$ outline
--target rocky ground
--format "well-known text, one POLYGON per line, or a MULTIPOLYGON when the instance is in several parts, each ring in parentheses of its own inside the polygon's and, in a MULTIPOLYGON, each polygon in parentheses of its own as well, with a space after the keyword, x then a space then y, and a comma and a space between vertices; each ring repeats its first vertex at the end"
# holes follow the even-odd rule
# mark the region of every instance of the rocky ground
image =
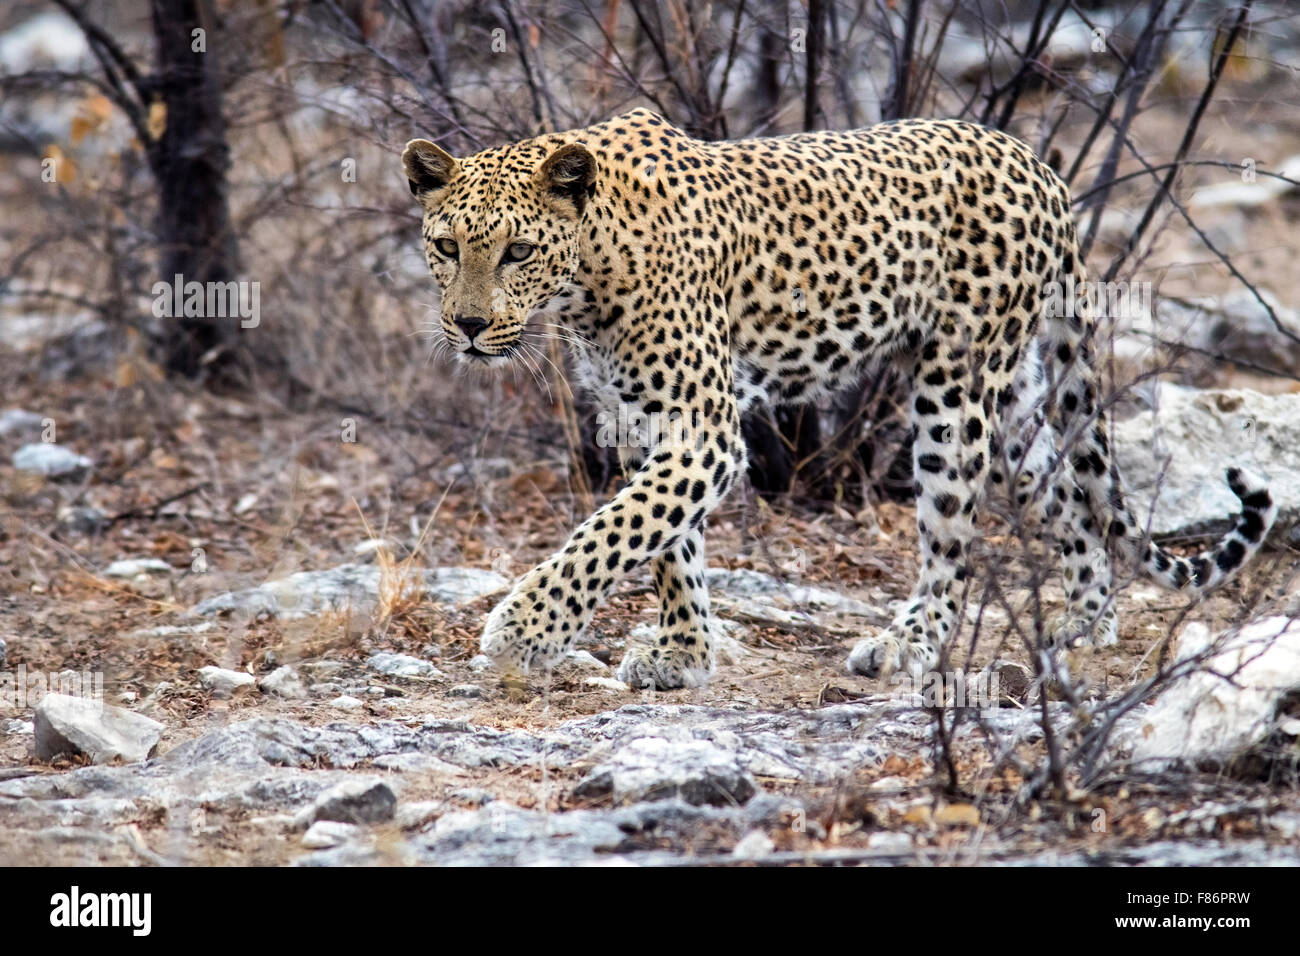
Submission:
MULTIPOLYGON (((563 492, 563 465, 482 460, 381 487, 400 465, 347 450, 333 475, 320 465, 338 446, 302 419, 244 427, 237 406, 200 397, 159 405, 133 427, 154 436, 148 455, 132 454, 134 436, 89 426, 100 413, 89 393, 68 401, 69 441, 51 446, 32 439, 39 423, 12 411, 0 419, 6 453, 0 471, 10 506, 0 537, 5 675, 101 674, 106 712, 54 697, 0 711, 0 863, 648 863, 719 862, 1300 863, 1300 800, 1294 786, 1296 721, 1290 699, 1300 667, 1282 644, 1245 701, 1181 684, 1125 715, 1086 790, 1073 772, 1064 791, 1026 796, 1026 772, 1044 758, 1043 711, 1005 681, 995 705, 964 710, 948 758, 935 751, 936 715, 908 685, 847 676, 841 663, 857 637, 883 622, 916 573, 911 509, 903 505, 812 515, 741 498, 712 523, 710 584, 722 639, 718 677, 707 688, 667 693, 632 691, 613 677, 628 641, 647 638, 655 613, 645 577, 632 577, 600 613, 575 656, 548 678, 508 681, 476 652, 480 622, 509 580, 561 539, 582 506, 563 492), (1194 701, 1209 695, 1219 716, 1197 738, 1178 732, 1154 750, 1141 742, 1195 721, 1194 701), (198 489, 197 445, 229 470, 198 489), (280 442, 296 449, 292 461, 247 453, 280 442), (1225 760, 1265 748, 1263 763, 1225 760)), ((1122 643, 1079 662, 1085 707, 1121 697, 1188 641, 1165 645, 1171 633, 1207 635, 1247 619, 1295 612, 1288 530, 1243 577, 1199 605, 1135 582, 1121 595, 1122 643)), ((980 551, 998 586, 971 607, 985 633, 970 662, 1029 661, 1011 623, 1031 617, 1032 576, 1017 543, 991 520, 980 551)), ((1229 439, 1241 413, 1254 416, 1258 457, 1294 455, 1292 397, 1228 397, 1163 405, 1165 428, 1202 436, 1216 413, 1229 439)), ((1159 508, 1185 537, 1223 517, 1217 498, 1183 491, 1159 508)), ((1140 490, 1152 424, 1138 416, 1121 446, 1140 490)), ((1202 448, 1184 482, 1217 490, 1220 455, 1202 448)), ((1078 714, 1058 699, 1045 708, 1055 733, 1079 736, 1078 714)), ((1037 589, 1049 612, 1061 599, 1058 585, 1037 589)), ((1300 505, 1279 468, 1285 507, 1300 505)))
MULTIPOLYGON (((1201 238, 1175 221, 1143 252, 1139 277, 1156 279, 1155 307, 1119 323, 1114 372, 1135 386, 1117 406, 1116 451, 1136 508, 1163 541, 1191 549, 1222 529, 1234 506, 1222 469, 1241 464, 1267 475, 1283 509, 1269 547, 1246 572, 1202 603, 1124 579, 1119 645, 1071 662, 1084 688, 1074 706, 1052 691, 1040 706, 1014 678, 1031 660, 1020 634, 1062 603, 1051 565, 989 519, 978 545, 980 570, 968 620, 980 639, 955 660, 1005 676, 993 701, 936 711, 909 685, 846 675, 847 651, 909 592, 917 567, 913 509, 896 504, 816 510, 737 494, 710 520, 710 586, 721 639, 717 678, 706 688, 653 694, 626 688, 613 676, 629 641, 647 639, 655 616, 647 577, 633 575, 599 612, 574 657, 551 676, 508 681, 477 653, 482 620, 508 581, 548 554, 591 509, 592 501, 569 481, 554 395, 515 381, 450 381, 409 335, 430 302, 389 301, 356 287, 357 326, 307 326, 302 341, 346 353, 331 365, 309 350, 295 371, 358 367, 354 379, 326 378, 330 394, 384 412, 370 417, 326 405, 287 407, 280 381, 248 394, 212 394, 164 380, 141 348, 79 305, 87 290, 74 284, 30 307, 14 296, 0 303, 0 787, 0 864, 802 863, 1300 864, 1300 652, 1286 622, 1298 614, 1296 532, 1300 517, 1300 319, 1294 229, 1300 191, 1264 174, 1254 183, 1221 162, 1295 174, 1300 141, 1286 87, 1264 99, 1247 89, 1213 103, 1178 191, 1212 241, 1263 291, 1261 299, 1213 262, 1201 238), (1091 766, 1070 765, 1059 788, 1030 786, 1052 747, 1069 753, 1123 704, 1125 709, 1091 766), (63 690, 101 690, 106 711, 11 691, 19 679, 45 686, 54 674, 63 690), (1158 670, 1198 652, 1224 677, 1200 671, 1141 692, 1158 670), (361 340, 383 359, 370 366, 348 350, 361 340), (940 729, 961 718, 945 751, 940 729)), ((1126 244, 1152 193, 1149 179, 1123 183, 1099 223, 1093 275, 1126 244)), ((1161 95, 1143 106, 1143 145, 1178 143, 1186 126, 1185 100, 1161 95)), ((0 177, 14 222, 42 222, 29 181, 0 177)), ((424 267, 410 242, 410 264, 424 289, 424 267)), ((971 61, 981 70, 988 51, 975 42, 971 61)), ((278 315, 263 331, 297 325, 278 315)))

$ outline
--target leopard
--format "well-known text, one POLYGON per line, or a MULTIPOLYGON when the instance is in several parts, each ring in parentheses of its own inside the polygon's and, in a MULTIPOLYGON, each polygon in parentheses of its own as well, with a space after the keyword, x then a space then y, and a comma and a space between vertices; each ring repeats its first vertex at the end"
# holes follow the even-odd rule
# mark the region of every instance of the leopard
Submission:
POLYGON ((1112 448, 1101 370, 1104 344, 1098 313, 1085 298, 1067 309, 1053 290, 1087 283, 1068 188, 1027 144, 1007 133, 960 120, 904 119, 858 129, 719 141, 697 139, 651 110, 639 108, 586 128, 540 135, 457 158, 427 139, 411 139, 401 154, 403 172, 418 206, 427 267, 442 296, 437 332, 458 364, 489 371, 512 366, 538 351, 537 316, 566 343, 575 377, 601 414, 672 425, 640 430, 617 446, 624 483, 548 558, 518 578, 485 618, 480 650, 510 674, 548 673, 563 661, 618 582, 648 564, 659 609, 653 641, 628 644, 616 673, 631 688, 663 690, 704 686, 714 674, 719 623, 711 617, 704 538, 707 519, 747 472, 741 416, 751 408, 814 402, 861 381, 873 369, 895 366, 906 381, 918 555, 915 585, 847 654, 847 671, 869 678, 933 670, 959 629, 970 591, 978 520, 996 498, 1014 506, 1048 537, 1061 562, 1065 609, 1042 629, 1048 647, 1106 646, 1117 641, 1114 559, 1126 559, 1154 583, 1197 596, 1231 578, 1261 548, 1278 512, 1265 480, 1241 467, 1225 471, 1240 507, 1223 536, 1199 554, 1181 556, 1154 542, 1127 503, 1112 448))

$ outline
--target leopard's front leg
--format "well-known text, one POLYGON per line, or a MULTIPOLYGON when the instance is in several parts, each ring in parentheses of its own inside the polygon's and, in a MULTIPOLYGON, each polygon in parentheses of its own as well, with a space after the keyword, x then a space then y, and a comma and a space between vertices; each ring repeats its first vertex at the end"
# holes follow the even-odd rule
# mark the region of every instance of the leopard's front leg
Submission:
MULTIPOLYGON (((709 596, 705 578, 706 566, 703 529, 694 529, 676 546, 665 551, 652 560, 652 571, 659 608, 658 629, 652 645, 628 647, 618 671, 619 678, 634 688, 664 690, 706 684, 714 670, 712 639, 709 630, 709 596)), ((641 466, 644 449, 631 445, 620 445, 619 454, 624 474, 634 474, 641 466)))
POLYGON ((681 542, 655 559, 652 567, 659 603, 659 620, 655 641, 649 646, 632 646, 627 649, 618 672, 618 677, 635 689, 667 690, 676 688, 700 686, 708 682, 714 671, 713 644, 709 628, 709 599, 705 576, 704 538, 700 530, 692 530, 681 542))
POLYGON ((575 531, 562 550, 518 580, 511 593, 489 614, 480 648, 507 670, 528 672, 538 667, 552 667, 565 656, 615 582, 648 560, 655 559, 662 605, 657 647, 630 650, 619 673, 638 687, 651 680, 661 690, 707 679, 712 664, 708 636, 702 529, 706 516, 731 488, 744 463, 744 447, 734 402, 699 413, 675 412, 674 420, 688 423, 685 429, 658 442, 625 487, 575 531))

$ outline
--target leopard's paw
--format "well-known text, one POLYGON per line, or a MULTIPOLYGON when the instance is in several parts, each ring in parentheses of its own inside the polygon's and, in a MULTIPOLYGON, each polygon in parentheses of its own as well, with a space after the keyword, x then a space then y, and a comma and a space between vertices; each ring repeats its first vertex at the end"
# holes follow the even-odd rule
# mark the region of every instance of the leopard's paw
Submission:
POLYGON ((502 670, 512 674, 526 674, 534 670, 551 668, 564 659, 568 649, 563 643, 542 633, 536 621, 530 621, 525 617, 528 607, 522 598, 512 594, 497 604, 487 617, 480 641, 480 651, 492 659, 502 670))
POLYGON ((1085 613, 1067 611, 1056 616, 1049 621, 1046 632, 1048 645, 1053 651, 1063 651, 1087 647, 1104 647, 1116 644, 1118 640, 1117 627, 1117 616, 1114 607, 1109 607, 1097 614, 1089 615, 1085 613))
POLYGON ((632 646, 627 649, 617 673, 618 678, 634 690, 669 690, 687 687, 698 687, 707 684, 713 672, 711 662, 697 659, 693 656, 677 649, 642 646, 632 646))
POLYGON ((918 677, 938 664, 938 654, 933 644, 920 635, 912 635, 912 639, 902 639, 890 627, 877 636, 865 638, 857 643, 850 654, 846 664, 848 672, 870 678, 887 677, 895 673, 906 672, 918 677))

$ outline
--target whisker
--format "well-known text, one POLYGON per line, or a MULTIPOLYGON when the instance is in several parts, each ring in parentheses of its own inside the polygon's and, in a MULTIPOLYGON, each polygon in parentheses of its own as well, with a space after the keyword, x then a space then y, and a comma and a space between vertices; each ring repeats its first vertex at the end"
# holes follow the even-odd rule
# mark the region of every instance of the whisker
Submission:
POLYGON ((557 323, 539 323, 540 327, 554 329, 570 337, 570 341, 580 342, 585 345, 591 347, 596 347, 596 343, 587 337, 577 329, 557 323))
MULTIPOLYGON (((533 346, 530 346, 537 355, 538 360, 536 363, 538 370, 538 375, 546 384, 546 391, 548 402, 554 405, 555 399, 550 383, 550 377, 541 363, 546 361, 546 356, 542 351, 533 346)), ((564 384, 567 390, 567 383, 563 383, 562 376, 559 380, 564 384)))
POLYGON ((519 357, 521 362, 528 369, 534 380, 546 394, 547 402, 553 404, 554 400, 549 384, 545 376, 534 360, 529 357, 528 352, 535 351, 534 347, 521 341, 519 357))
POLYGON ((528 346, 544 361, 555 371, 560 382, 564 385, 565 389, 569 396, 570 400, 576 402, 576 399, 568 382, 566 377, 561 369, 557 367, 553 360, 542 351, 534 346, 528 346))
POLYGON ((583 352, 594 347, 594 345, 588 341, 571 338, 567 334, 553 332, 541 331, 534 331, 533 334, 538 336, 544 340, 552 339, 563 343, 583 352))

